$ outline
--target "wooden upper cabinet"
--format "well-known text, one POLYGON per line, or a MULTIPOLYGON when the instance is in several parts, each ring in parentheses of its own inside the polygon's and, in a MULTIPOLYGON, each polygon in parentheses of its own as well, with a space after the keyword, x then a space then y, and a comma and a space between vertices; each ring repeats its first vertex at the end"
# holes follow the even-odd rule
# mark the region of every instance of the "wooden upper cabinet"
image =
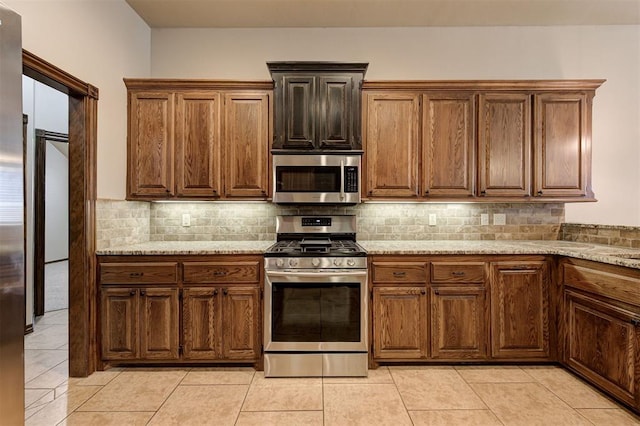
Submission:
POLYGON ((127 181, 128 193, 134 197, 153 198, 172 196, 174 192, 173 156, 174 150, 174 95, 171 93, 159 92, 132 92, 129 97, 128 177, 127 181))
POLYGON ((215 197, 221 194, 220 176, 221 172, 220 147, 220 99, 217 93, 200 92, 176 93, 176 158, 177 196, 194 196, 215 197))
POLYGON ((591 98, 584 93, 543 93, 535 96, 535 128, 534 153, 535 171, 534 196, 593 197, 590 186, 591 143, 590 139, 591 117, 591 98))
POLYGON ((418 94, 408 93, 384 93, 368 92, 364 97, 366 105, 364 118, 365 138, 365 151, 364 158, 366 174, 366 196, 373 197, 392 197, 409 198, 418 196, 419 139, 420 131, 420 98, 418 94))
POLYGON ((526 93, 522 94, 500 93, 479 94, 478 145, 478 196, 496 197, 511 196, 519 197, 531 195, 531 95, 526 93))
POLYGON ((475 93, 455 92, 436 93, 423 94, 423 195, 430 197, 465 197, 474 195, 475 173, 475 93))
POLYGON ((224 100, 224 109, 225 171, 225 193, 227 197, 266 197, 268 192, 269 154, 269 94, 265 92, 258 93, 226 93, 224 100))
POLYGON ((275 83, 274 96, 275 136, 273 142, 273 149, 333 150, 362 150, 361 131, 361 84, 368 64, 364 63, 296 62, 269 62, 268 67, 275 83))
POLYGON ((218 200, 239 197, 264 200, 268 197, 270 156, 269 149, 271 130, 271 110, 272 82, 248 81, 125 79, 129 98, 128 159, 127 198, 136 200, 181 199, 218 200))
POLYGON ((276 116, 276 140, 273 146, 288 149, 294 149, 298 148, 311 149, 315 148, 315 114, 316 92, 316 78, 308 75, 295 75, 293 76, 284 76, 282 82, 281 98, 276 94, 276 101, 281 101, 275 105, 278 112, 276 116))

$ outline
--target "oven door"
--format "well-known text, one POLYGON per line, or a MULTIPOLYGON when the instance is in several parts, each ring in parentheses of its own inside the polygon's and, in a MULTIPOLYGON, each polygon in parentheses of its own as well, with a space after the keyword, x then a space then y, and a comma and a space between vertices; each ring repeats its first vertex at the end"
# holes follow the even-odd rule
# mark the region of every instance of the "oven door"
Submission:
POLYGON ((287 351, 314 352, 340 351, 367 352, 367 270, 342 270, 296 271, 266 271, 264 336, 265 350, 270 352, 287 351))
POLYGON ((274 185, 273 202, 278 203, 307 203, 354 204, 360 202, 360 155, 324 155, 320 154, 300 155, 293 155, 273 154, 273 179, 274 185))

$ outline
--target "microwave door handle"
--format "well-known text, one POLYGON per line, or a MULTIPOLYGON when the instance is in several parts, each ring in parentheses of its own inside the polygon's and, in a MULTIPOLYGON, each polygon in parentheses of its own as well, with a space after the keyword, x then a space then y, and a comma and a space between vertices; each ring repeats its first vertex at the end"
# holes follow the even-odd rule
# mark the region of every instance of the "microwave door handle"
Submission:
POLYGON ((345 200, 345 193, 344 189, 345 185, 345 179, 344 164, 344 160, 341 160, 340 163, 341 178, 340 181, 340 199, 341 201, 345 200))

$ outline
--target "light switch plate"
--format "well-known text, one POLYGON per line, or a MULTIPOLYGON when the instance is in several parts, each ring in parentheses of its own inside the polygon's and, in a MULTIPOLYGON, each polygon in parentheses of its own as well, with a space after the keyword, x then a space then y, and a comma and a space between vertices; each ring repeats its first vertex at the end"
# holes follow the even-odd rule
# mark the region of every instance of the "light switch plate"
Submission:
POLYGON ((185 227, 189 227, 190 225, 190 214, 186 213, 182 215, 182 226, 185 227))
POLYGON ((494 225, 506 225, 506 214, 494 214, 493 217, 494 225))
POLYGON ((480 218, 481 222, 481 225, 489 225, 489 215, 487 214, 481 214, 480 218))
POLYGON ((437 218, 436 214, 429 214, 428 219, 429 217, 429 225, 431 226, 435 226, 437 223, 437 218))

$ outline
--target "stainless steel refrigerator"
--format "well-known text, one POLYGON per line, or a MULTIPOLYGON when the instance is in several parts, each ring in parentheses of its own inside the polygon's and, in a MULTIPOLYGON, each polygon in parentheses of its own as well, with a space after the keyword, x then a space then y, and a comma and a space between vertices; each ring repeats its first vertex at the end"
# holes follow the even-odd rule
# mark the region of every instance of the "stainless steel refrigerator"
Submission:
POLYGON ((24 312, 25 308, 24 287, 24 219, 22 113, 22 68, 21 17, 0 2, 0 425, 20 425, 24 423, 24 312))

